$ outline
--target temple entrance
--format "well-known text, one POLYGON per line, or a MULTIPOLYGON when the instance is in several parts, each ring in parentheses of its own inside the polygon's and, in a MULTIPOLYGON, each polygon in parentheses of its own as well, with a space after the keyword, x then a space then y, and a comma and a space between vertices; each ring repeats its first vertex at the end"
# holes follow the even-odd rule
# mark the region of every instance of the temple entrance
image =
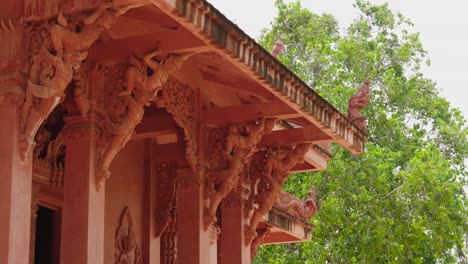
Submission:
POLYGON ((53 210, 42 206, 38 206, 39 208, 37 211, 36 230, 35 237, 35 251, 34 264, 51 264, 60 263, 60 247, 61 225, 61 209, 53 210))

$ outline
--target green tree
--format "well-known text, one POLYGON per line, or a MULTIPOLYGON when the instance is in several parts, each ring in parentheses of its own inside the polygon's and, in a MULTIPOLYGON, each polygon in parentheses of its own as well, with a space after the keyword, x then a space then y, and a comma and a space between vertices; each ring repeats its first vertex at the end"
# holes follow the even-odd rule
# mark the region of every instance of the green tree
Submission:
POLYGON ((411 31, 412 23, 400 14, 390 10, 387 4, 373 5, 366 1, 359 0, 354 4, 360 15, 344 33, 340 33, 336 19, 328 14, 317 15, 302 7, 298 1, 289 3, 277 0, 278 15, 268 29, 264 30, 259 43, 270 49, 277 38, 281 35, 286 46, 279 59, 307 82, 326 99, 343 111, 347 109, 347 101, 367 77, 371 79, 371 103, 362 112, 368 119, 369 141, 366 146, 366 153, 356 157, 339 147, 333 147, 333 157, 329 162, 327 171, 319 173, 305 173, 292 175, 284 188, 289 192, 301 197, 305 195, 311 186, 316 186, 321 208, 312 221, 315 226, 311 242, 262 247, 254 263, 449 263, 465 261, 465 241, 468 231, 468 202, 464 189, 466 172, 465 163, 468 154, 467 129, 462 114, 441 97, 435 83, 422 74, 421 67, 430 62, 417 34, 411 31))

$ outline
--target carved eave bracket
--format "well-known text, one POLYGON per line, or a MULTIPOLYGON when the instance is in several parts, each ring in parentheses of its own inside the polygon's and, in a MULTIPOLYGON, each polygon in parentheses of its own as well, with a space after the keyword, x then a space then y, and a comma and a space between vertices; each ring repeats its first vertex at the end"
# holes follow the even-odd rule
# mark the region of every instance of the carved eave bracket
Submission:
POLYGON ((263 118, 243 125, 234 125, 215 128, 204 127, 201 132, 203 136, 201 140, 201 150, 200 161, 201 172, 208 182, 205 191, 205 195, 208 202, 204 219, 205 229, 208 229, 210 225, 216 221, 216 212, 222 200, 226 198, 229 194, 238 187, 241 181, 241 175, 253 154, 257 151, 257 145, 265 135, 271 132, 277 119, 267 119, 263 118))
POLYGON ((252 185, 249 200, 249 206, 246 210, 245 215, 250 216, 250 225, 246 226, 245 235, 245 243, 247 247, 258 235, 256 229, 263 218, 271 209, 275 203, 282 187, 289 175, 289 172, 296 164, 304 161, 304 156, 309 150, 312 144, 308 143, 296 144, 298 145, 279 147, 275 148, 271 147, 263 151, 257 152, 252 159, 251 172, 251 181, 252 185), (252 206, 255 204, 259 206, 252 206))
POLYGON ((87 73, 84 69, 75 76, 75 88, 74 92, 76 104, 82 116, 89 120, 96 122, 101 129, 101 133, 97 145, 97 168, 102 173, 101 182, 110 176, 110 165, 117 154, 128 142, 134 134, 135 127, 141 122, 144 114, 144 108, 158 99, 160 89, 165 86, 171 74, 180 69, 184 62, 189 58, 191 54, 169 54, 160 63, 153 60, 154 56, 161 55, 158 49, 147 54, 144 58, 130 57, 128 63, 108 66, 99 64, 93 65, 87 73))
POLYGON ((102 32, 110 28, 120 16, 130 9, 148 4, 148 1, 138 1, 138 3, 126 3, 110 2, 102 3, 91 13, 83 13, 65 17, 60 13, 57 17, 47 20, 25 22, 21 20, 14 22, 10 20, 0 22, 0 85, 0 102, 12 101, 12 89, 20 91, 14 91, 15 97, 24 93, 24 102, 21 102, 20 139, 20 157, 22 161, 26 161, 33 149, 35 134, 44 121, 64 98, 66 89, 72 80, 74 72, 78 70, 82 62, 86 59, 89 47, 100 37, 102 32))

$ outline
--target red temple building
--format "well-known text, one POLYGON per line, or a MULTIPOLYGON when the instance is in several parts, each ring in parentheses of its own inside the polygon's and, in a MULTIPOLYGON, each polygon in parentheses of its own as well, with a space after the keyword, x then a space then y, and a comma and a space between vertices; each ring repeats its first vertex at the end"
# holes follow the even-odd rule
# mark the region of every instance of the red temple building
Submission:
POLYGON ((366 140, 365 120, 358 112, 369 100, 366 84, 350 102, 349 117, 341 113, 275 58, 282 51, 280 40, 270 54, 205 0, 2 0, 0 13, 0 263, 59 263, 74 264, 119 263, 137 264, 141 263, 226 264, 250 263, 260 245, 306 241, 312 239, 310 219, 318 209, 313 188, 304 201, 282 192, 281 188, 290 173, 325 170, 331 156, 330 143, 336 143, 355 154, 361 154, 366 140))

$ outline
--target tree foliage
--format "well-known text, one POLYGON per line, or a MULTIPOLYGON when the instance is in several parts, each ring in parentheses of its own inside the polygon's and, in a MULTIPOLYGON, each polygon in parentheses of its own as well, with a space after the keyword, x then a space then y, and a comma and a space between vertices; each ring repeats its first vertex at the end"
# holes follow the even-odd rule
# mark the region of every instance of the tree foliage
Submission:
POLYGON ((315 14, 301 6, 299 2, 287 2, 277 0, 278 15, 268 29, 264 30, 260 43, 270 50, 277 38, 281 35, 286 46, 279 59, 313 87, 326 99, 343 111, 346 110, 348 99, 367 77, 371 79, 371 104, 362 111, 368 119, 369 141, 366 146, 366 153, 356 157, 339 147, 333 147, 333 157, 329 162, 327 171, 319 173, 304 173, 291 176, 285 187, 287 191, 303 197, 312 185, 316 187, 320 202, 320 210, 312 220, 315 226, 311 242, 305 243, 263 247, 254 263, 428 263, 465 261, 465 241, 468 230, 468 220, 467 199, 464 190, 466 171, 465 164, 468 154, 467 129, 462 114, 441 97, 435 83, 422 74, 421 67, 425 64, 429 65, 429 60, 417 34, 411 31, 412 23, 400 14, 391 10, 387 4, 373 5, 363 0, 357 0, 355 6, 360 15, 344 32, 340 32, 337 20, 329 14, 315 14))

